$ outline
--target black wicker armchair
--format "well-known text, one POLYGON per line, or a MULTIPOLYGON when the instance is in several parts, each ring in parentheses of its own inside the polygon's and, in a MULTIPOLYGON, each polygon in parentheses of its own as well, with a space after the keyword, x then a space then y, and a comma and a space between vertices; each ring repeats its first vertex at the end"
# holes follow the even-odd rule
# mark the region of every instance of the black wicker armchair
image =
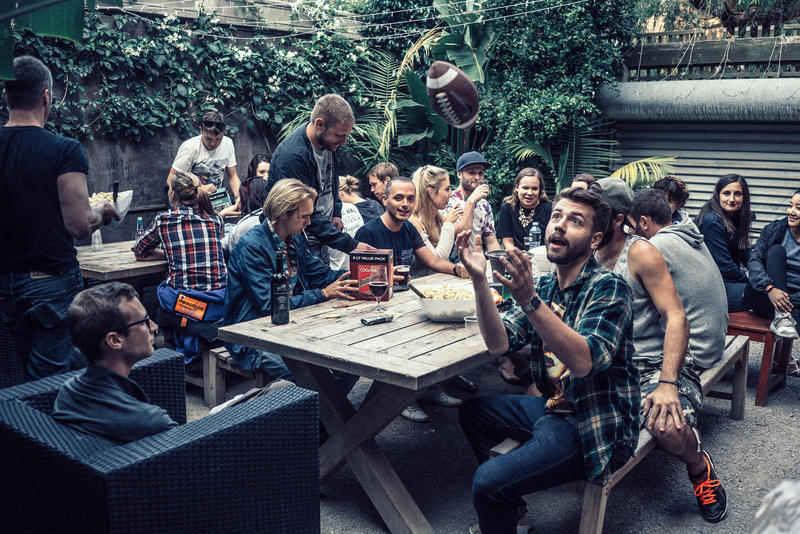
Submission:
MULTIPOLYGON (((0 532, 97 532, 234 533, 258 532, 291 533, 319 532, 318 394, 295 386, 283 388, 219 413, 125 445, 118 445, 71 429, 54 421, 49 415, 58 387, 77 371, 0 390, 0 532)), ((151 401, 165 408, 178 423, 186 422, 182 355, 162 348, 135 367, 130 376, 144 387, 151 401)))

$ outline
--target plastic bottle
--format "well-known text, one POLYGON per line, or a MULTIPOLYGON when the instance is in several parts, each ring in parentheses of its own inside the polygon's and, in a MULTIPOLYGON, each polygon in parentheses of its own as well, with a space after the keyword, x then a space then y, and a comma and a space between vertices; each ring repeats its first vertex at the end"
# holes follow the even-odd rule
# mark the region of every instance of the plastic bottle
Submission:
POLYGON ((143 224, 143 219, 140 215, 137 219, 135 235, 135 240, 137 241, 143 236, 145 232, 143 224))
POLYGON ((276 268, 271 280, 272 316, 272 324, 277 325, 289 324, 289 280, 284 271, 284 263, 286 260, 286 253, 282 251, 277 253, 276 258, 276 268))
POLYGON ((535 220, 531 225, 528 233, 528 237, 527 242, 528 250, 531 251, 537 247, 541 244, 541 230, 538 224, 535 220))

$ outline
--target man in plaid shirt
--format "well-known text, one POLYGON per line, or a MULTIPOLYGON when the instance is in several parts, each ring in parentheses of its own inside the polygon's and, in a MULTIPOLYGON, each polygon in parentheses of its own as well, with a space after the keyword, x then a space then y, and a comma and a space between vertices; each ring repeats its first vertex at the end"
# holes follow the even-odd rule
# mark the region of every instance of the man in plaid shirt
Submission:
POLYGON ((469 232, 461 232, 457 241, 459 256, 473 278, 480 329, 489 351, 498 356, 531 344, 531 368, 535 383, 522 395, 500 395, 469 400, 460 411, 460 423, 480 462, 473 480, 473 500, 482 533, 515 533, 517 523, 527 513, 521 496, 570 481, 583 479, 602 484, 633 455, 638 442, 640 389, 632 341, 632 303, 629 288, 621 277, 601 268, 592 257, 608 225, 611 210, 598 194, 574 188, 562 192, 554 207, 545 235, 548 260, 556 264, 556 271, 533 278, 530 259, 518 249, 506 250, 511 262, 505 262, 510 279, 494 274, 508 288, 518 305, 501 318, 491 298, 479 238, 472 249, 469 245, 469 232), (488 460, 489 449, 508 437, 524 444, 510 453, 488 460))

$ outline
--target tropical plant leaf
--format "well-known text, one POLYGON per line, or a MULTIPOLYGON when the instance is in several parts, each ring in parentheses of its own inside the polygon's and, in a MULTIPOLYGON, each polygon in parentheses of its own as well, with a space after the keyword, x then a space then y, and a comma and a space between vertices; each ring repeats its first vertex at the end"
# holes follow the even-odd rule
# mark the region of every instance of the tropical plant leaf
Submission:
POLYGON ((623 179, 631 188, 635 190, 647 187, 654 182, 675 171, 674 164, 677 158, 673 156, 655 156, 634 161, 622 166, 615 171, 609 176, 623 179))

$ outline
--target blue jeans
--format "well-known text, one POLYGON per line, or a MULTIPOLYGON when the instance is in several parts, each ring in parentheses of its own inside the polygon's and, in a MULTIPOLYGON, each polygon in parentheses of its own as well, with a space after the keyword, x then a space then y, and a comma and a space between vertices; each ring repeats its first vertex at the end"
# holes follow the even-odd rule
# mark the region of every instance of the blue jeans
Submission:
POLYGON ((472 490, 473 504, 478 516, 481 532, 485 534, 515 534, 517 521, 524 511, 524 495, 571 481, 585 479, 582 448, 575 418, 546 412, 543 398, 524 395, 500 395, 469 400, 460 408, 459 419, 463 430, 481 464, 474 475, 472 490), (518 449, 488 460, 489 449, 508 437, 524 443, 518 449))
POLYGON ((36 379, 69 371, 73 348, 66 320, 67 309, 75 296, 83 287, 81 271, 77 267, 65 273, 39 278, 31 278, 30 273, 0 273, 0 322, 9 325, 14 336, 18 351, 23 358, 25 370, 28 379, 36 379))

